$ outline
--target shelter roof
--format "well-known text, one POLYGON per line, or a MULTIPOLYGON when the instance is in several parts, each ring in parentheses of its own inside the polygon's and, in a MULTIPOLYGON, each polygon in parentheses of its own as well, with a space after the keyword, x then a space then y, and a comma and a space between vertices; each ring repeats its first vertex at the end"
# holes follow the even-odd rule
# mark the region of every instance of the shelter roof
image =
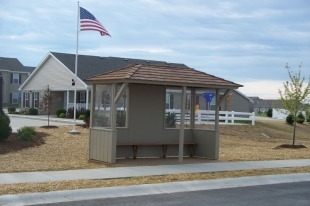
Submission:
POLYGON ((131 83, 154 84, 160 85, 181 86, 197 87, 206 88, 228 88, 235 89, 243 86, 233 82, 199 71, 189 68, 166 65, 160 65, 141 64, 137 65, 129 65, 121 69, 109 72, 94 76, 85 80, 89 83, 117 83, 126 82, 131 83))

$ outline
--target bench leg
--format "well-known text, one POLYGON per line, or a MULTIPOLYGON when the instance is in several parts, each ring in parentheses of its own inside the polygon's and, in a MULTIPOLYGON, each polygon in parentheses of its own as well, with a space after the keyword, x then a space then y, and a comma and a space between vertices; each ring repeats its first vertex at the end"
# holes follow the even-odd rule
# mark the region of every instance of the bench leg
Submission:
POLYGON ((163 158, 166 158, 167 146, 168 145, 162 145, 163 153, 163 158))
POLYGON ((133 159, 136 159, 137 155, 138 146, 136 145, 132 145, 133 151, 133 159))
POLYGON ((190 157, 194 157, 195 153, 196 145, 195 144, 191 144, 190 147, 190 157))

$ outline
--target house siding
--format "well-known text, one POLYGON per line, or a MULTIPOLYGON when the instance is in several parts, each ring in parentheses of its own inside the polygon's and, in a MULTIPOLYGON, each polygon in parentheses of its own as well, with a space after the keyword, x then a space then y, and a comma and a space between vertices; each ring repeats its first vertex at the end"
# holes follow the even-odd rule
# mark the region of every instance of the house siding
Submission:
MULTIPOLYGON (((41 65, 42 68, 37 71, 36 72, 32 78, 25 86, 22 90, 27 90, 29 91, 34 90, 38 90, 38 88, 42 88, 40 89, 43 90, 49 85, 50 90, 55 91, 74 90, 74 86, 72 86, 72 79, 74 79, 74 74, 60 63, 50 56, 42 66, 41 65)), ((77 89, 84 90, 85 86, 83 82, 79 81, 78 81, 76 85, 77 89)))
MULTIPOLYGON (((250 102, 242 96, 236 92, 234 92, 232 96, 231 94, 231 103, 230 107, 231 107, 230 111, 245 112, 252 112, 252 103, 250 102)), ((224 103, 220 106, 224 109, 221 110, 228 110, 225 107, 227 106, 224 103)))
POLYGON ((3 81, 3 103, 4 105, 8 105, 12 104, 12 100, 11 98, 14 92, 19 94, 18 102, 17 104, 18 106, 20 105, 21 97, 21 92, 19 91, 18 90, 22 83, 26 80, 29 75, 28 73, 21 73, 17 71, 16 72, 12 71, 0 71, 2 73, 3 81), (19 76, 19 82, 17 83, 13 83, 11 80, 11 78, 13 74, 18 74, 19 76))

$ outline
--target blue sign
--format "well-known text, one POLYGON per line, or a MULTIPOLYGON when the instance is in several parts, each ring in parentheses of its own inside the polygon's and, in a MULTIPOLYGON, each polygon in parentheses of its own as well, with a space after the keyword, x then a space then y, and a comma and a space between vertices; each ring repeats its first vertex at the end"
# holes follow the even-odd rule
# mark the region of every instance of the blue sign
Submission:
POLYGON ((213 92, 204 92, 203 95, 205 99, 208 103, 210 103, 215 95, 215 93, 213 92))

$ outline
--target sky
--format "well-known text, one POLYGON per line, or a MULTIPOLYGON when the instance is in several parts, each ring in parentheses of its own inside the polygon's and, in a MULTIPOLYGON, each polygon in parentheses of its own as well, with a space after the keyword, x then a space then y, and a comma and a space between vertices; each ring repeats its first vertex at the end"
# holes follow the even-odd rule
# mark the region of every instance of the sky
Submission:
MULTIPOLYGON (((287 63, 292 71, 296 72, 301 68, 301 75, 308 80, 310 73, 310 0, 304 0, 216 0, 133 0, 127 1, 103 0, 81 0, 78 4, 93 14, 104 26, 111 36, 100 36, 99 32, 93 31, 83 31, 78 33, 78 53, 84 55, 107 56, 164 61, 174 63, 182 63, 194 69, 244 85, 238 90, 248 96, 257 96, 263 99, 279 99, 278 89, 283 89, 283 82, 289 80, 288 73, 285 67, 287 63)), ((76 54, 77 41, 77 20, 78 3, 74 0, 29 0, 25 1, 15 0, 1 0, 0 9, 0 57, 18 58, 23 65, 36 67, 50 51, 76 54)))

